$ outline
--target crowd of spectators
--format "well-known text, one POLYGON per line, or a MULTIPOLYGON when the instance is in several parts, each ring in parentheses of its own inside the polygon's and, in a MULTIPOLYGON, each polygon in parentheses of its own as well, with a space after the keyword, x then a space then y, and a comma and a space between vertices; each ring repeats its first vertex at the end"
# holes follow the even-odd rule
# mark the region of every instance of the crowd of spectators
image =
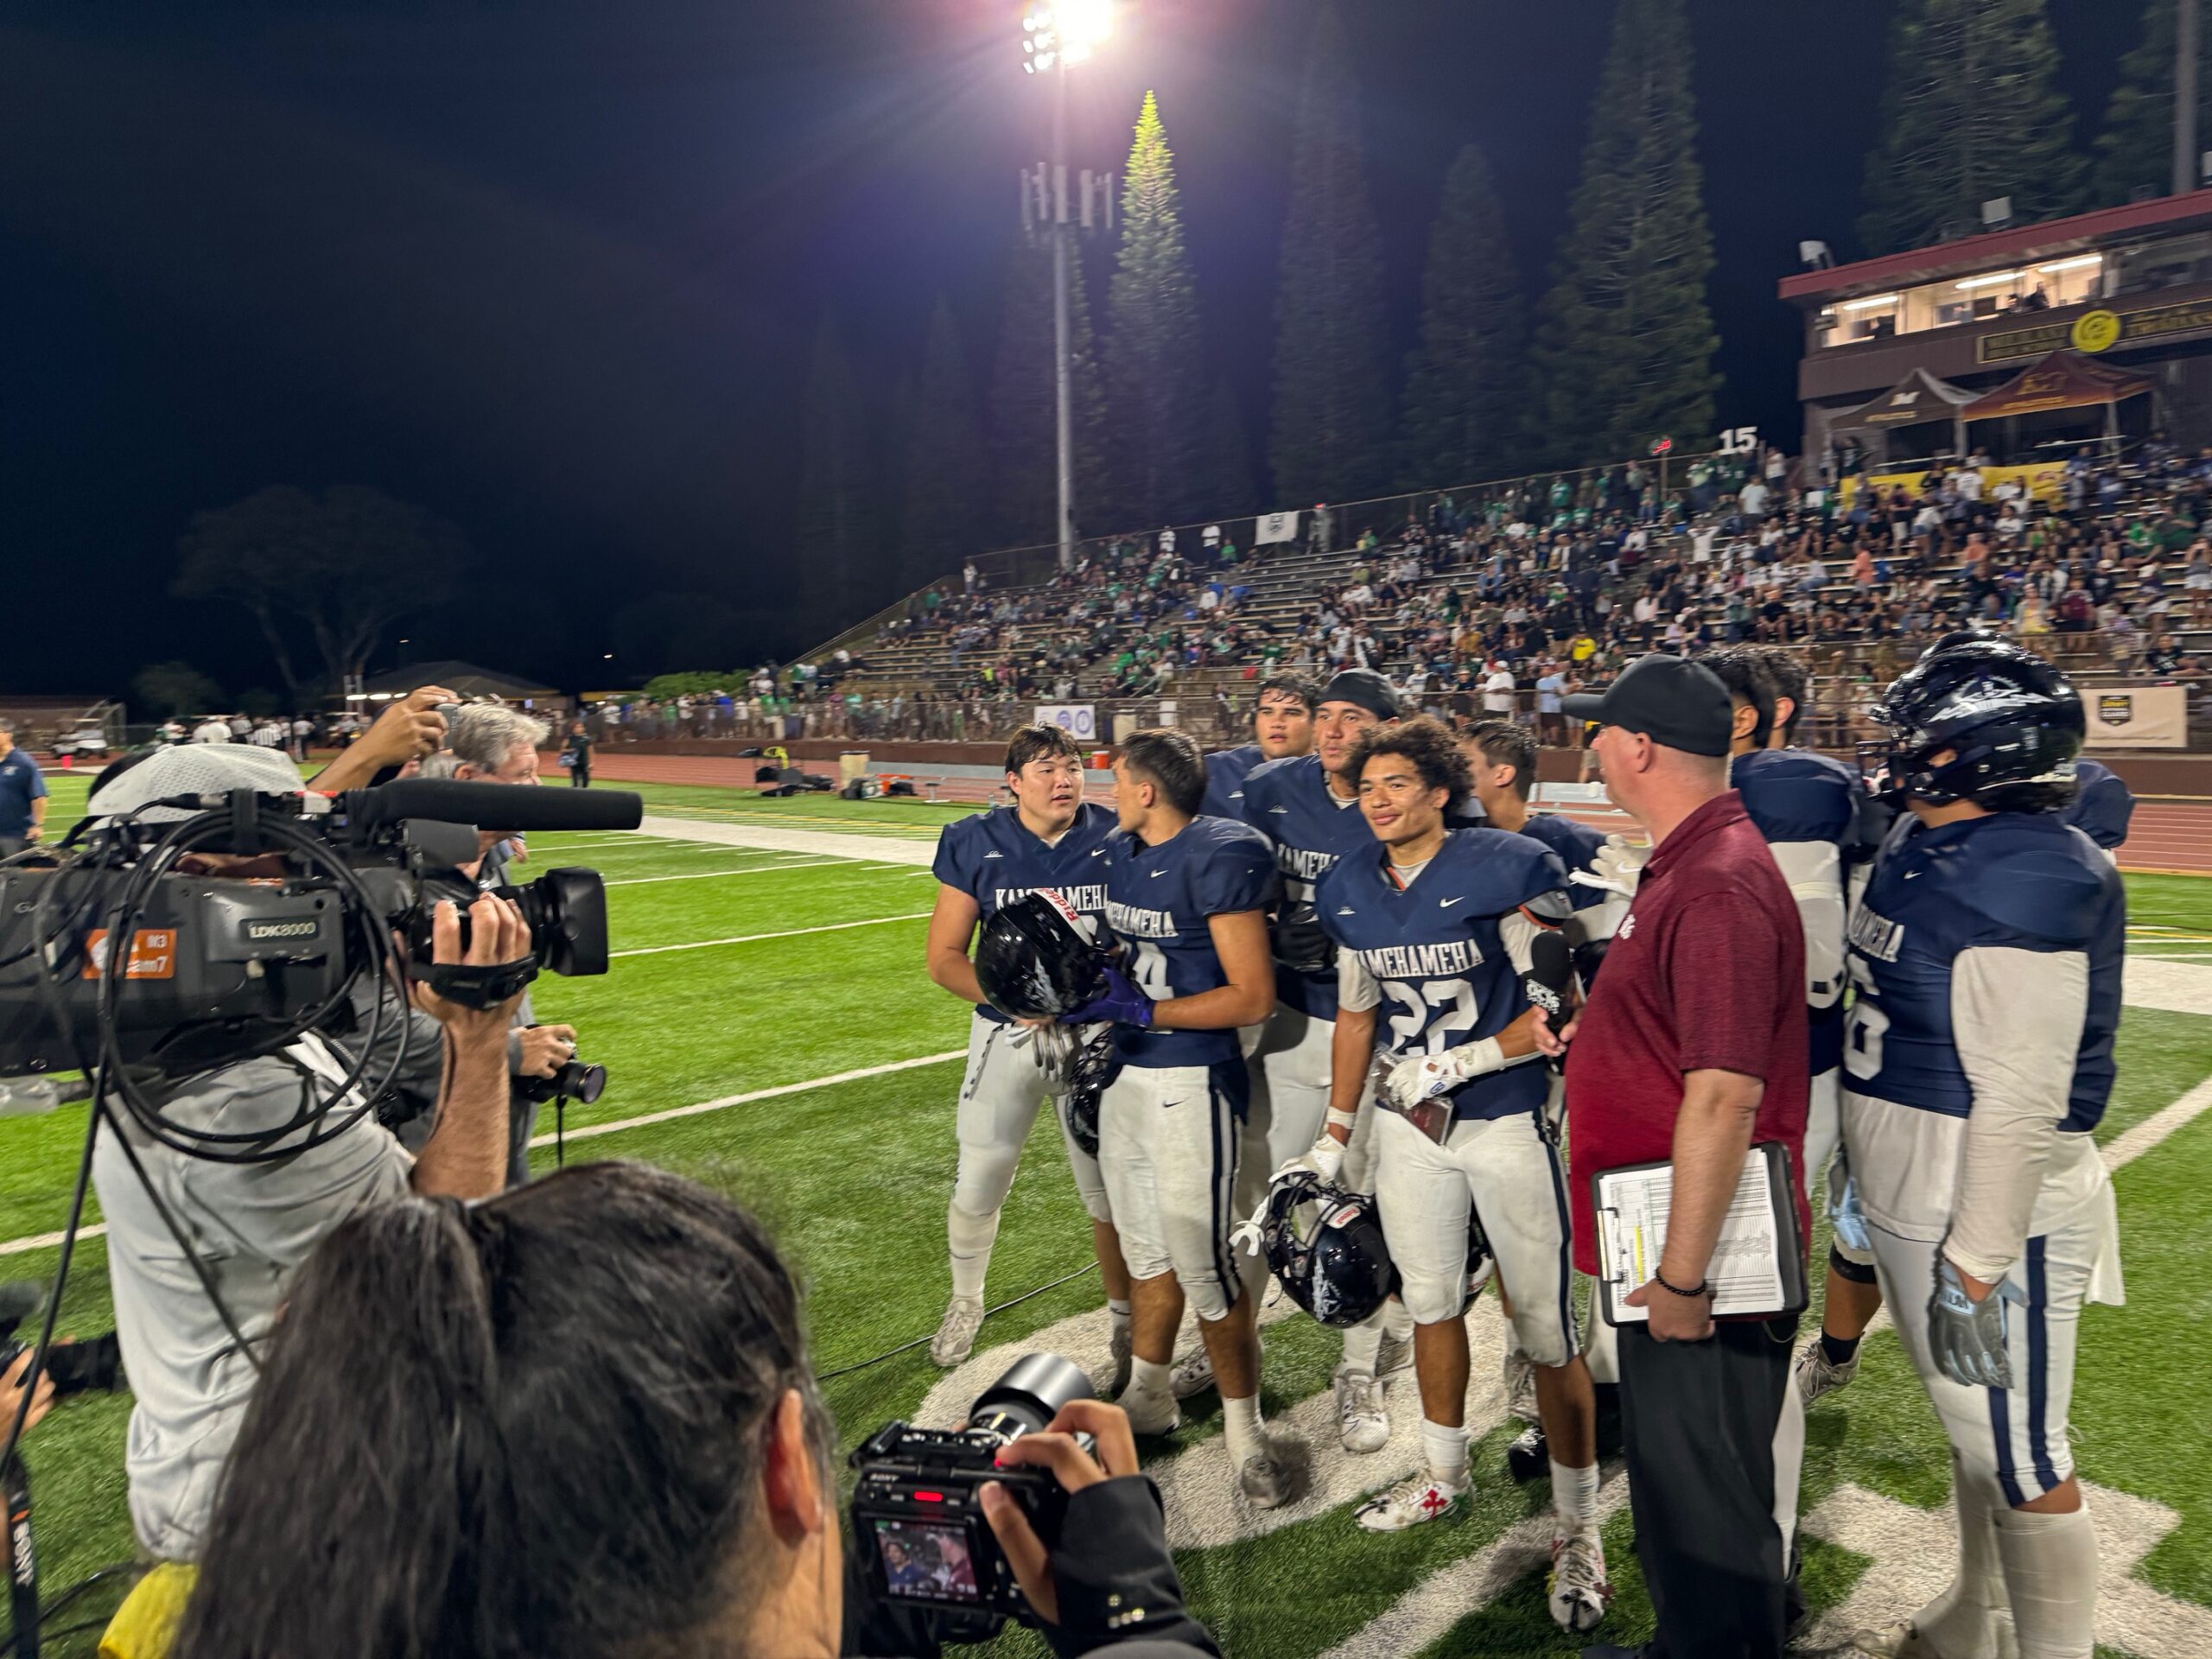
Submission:
MULTIPOLYGON (((984 738, 1027 718, 1035 703, 1185 698, 1184 722, 1204 724, 1224 678, 1364 665, 1387 672, 1424 705, 1445 714, 1516 713, 1556 742, 1570 739, 1558 698, 1652 648, 1688 652, 1747 639, 1803 646, 1825 715, 1817 741, 1845 744, 1863 734, 1855 711, 1936 637, 1968 624, 2006 633, 2069 665, 2203 683, 2204 670, 2180 645, 2181 630, 2212 628, 2212 448, 2192 455, 2156 438, 2120 459, 2078 451, 2052 490, 2039 495, 1980 453, 1877 483, 1828 461, 1810 470, 1774 449, 1698 457, 1666 473, 1639 463, 1406 499, 1397 524, 1371 521, 1325 582, 1294 609, 1249 604, 1256 568, 1216 531, 1084 543, 1074 567, 1035 587, 993 591, 976 568, 919 594, 874 640, 814 662, 762 668, 725 690, 601 706, 594 716, 602 738, 984 738), (872 674, 865 652, 927 643, 927 677, 900 683, 872 674)), ((1330 513, 1311 514, 1307 551, 1329 551, 1330 513)))

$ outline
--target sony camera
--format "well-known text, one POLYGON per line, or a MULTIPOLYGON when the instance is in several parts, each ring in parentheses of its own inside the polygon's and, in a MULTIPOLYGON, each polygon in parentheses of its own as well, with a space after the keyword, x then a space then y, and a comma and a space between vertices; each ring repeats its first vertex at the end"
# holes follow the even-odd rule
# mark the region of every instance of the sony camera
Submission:
POLYGON ((1071 1362, 1057 1355, 1032 1354, 1020 1359, 976 1399, 964 1429, 937 1431, 891 1422, 851 1453, 850 1463, 859 1476, 851 1506, 854 1533, 874 1595, 887 1603, 954 1612, 1035 1620, 982 1511, 978 1494, 982 1484, 996 1481, 1020 1503, 1048 1549, 1058 1541, 1068 1498, 1055 1476, 1043 1468, 1019 1465, 1001 1469, 995 1461, 1000 1449, 1024 1434, 1042 1432, 1068 1402, 1095 1397, 1087 1375, 1071 1362))
MULTIPOLYGON (((430 962, 433 909, 442 899, 461 906, 464 942, 475 884, 418 844, 410 830, 429 823, 518 831, 637 828, 643 804, 634 792, 537 790, 496 784, 409 779, 333 797, 233 792, 158 802, 194 810, 179 822, 141 823, 126 817, 82 825, 49 857, 0 863, 0 1077, 79 1067, 92 1058, 180 1077, 271 1048, 343 1014, 346 991, 357 976, 388 961, 394 933, 417 967, 430 962), (254 861, 219 876, 181 873, 177 864, 195 852, 254 861)), ((596 870, 563 868, 524 886, 494 889, 515 903, 528 925, 535 963, 564 976, 606 973, 609 949, 604 889, 596 870)))

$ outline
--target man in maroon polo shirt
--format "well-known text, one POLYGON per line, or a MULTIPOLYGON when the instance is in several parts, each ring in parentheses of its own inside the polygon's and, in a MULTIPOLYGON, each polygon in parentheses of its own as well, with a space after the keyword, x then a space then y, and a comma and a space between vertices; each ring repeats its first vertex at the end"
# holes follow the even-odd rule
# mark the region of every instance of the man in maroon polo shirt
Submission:
MULTIPOLYGON (((1786 1592, 1802 1441, 1802 1409, 1790 1380, 1795 1319, 1713 1321, 1707 1265, 1751 1145, 1779 1140, 1800 1166, 1810 1088, 1802 933, 1791 892, 1727 779, 1732 711, 1727 690, 1708 668, 1656 653, 1630 664, 1604 694, 1567 697, 1566 713, 1600 725, 1592 742, 1611 798, 1648 831, 1653 845, 1587 1005, 1561 1033, 1539 1039, 1552 1052, 1571 1039, 1566 1084, 1576 1267, 1597 1272, 1592 1179, 1604 1170, 1671 1160, 1674 1185, 1665 1247, 1655 1278, 1630 1296, 1650 1318, 1618 1329, 1622 1414, 1637 1552, 1655 1605, 1658 1630, 1643 1659, 1769 1659, 1783 1652, 1786 1592)), ((1792 1179, 1801 1252, 1810 1230, 1802 1179, 1792 1179)), ((1586 1649, 1586 1659, 1612 1659, 1630 1650, 1608 1646, 1586 1649)))

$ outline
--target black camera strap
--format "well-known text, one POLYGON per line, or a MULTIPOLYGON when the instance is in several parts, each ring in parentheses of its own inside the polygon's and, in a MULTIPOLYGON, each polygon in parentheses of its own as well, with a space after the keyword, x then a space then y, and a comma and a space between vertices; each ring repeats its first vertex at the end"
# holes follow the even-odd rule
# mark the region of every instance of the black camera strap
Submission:
POLYGON ((461 1006, 480 1009, 494 1007, 516 996, 537 976, 538 968, 534 954, 505 964, 430 963, 410 963, 407 969, 410 978, 428 985, 439 996, 461 1006))
POLYGON ((40 1618, 37 1571, 31 1522, 31 1495, 29 1472, 19 1454, 10 1454, 0 1472, 0 1488, 4 1490, 6 1513, 5 1549, 13 1628, 13 1654, 16 1659, 38 1659, 40 1618))

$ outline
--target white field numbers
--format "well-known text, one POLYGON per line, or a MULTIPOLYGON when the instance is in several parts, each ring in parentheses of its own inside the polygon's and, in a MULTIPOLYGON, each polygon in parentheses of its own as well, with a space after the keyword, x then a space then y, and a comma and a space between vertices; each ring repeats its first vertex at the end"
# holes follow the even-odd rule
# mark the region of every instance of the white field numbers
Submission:
POLYGON ((1404 1055, 1421 1052, 1433 1056, 1457 1045, 1459 1034, 1472 1029, 1479 1016, 1472 985, 1462 977, 1421 982, 1381 981, 1378 988, 1399 1008, 1389 1017, 1392 1051, 1404 1055))
POLYGON ((1152 1001, 1167 1000, 1174 995, 1169 982, 1166 961, 1158 944, 1154 941, 1141 939, 1135 942, 1135 971, 1133 976, 1139 988, 1152 1001))
POLYGON ((1850 971, 1856 992, 1847 1029, 1843 1060, 1844 1069, 1853 1077, 1863 1079, 1874 1077, 1882 1069, 1884 1037, 1890 1021, 1872 999, 1874 988, 1870 973, 1862 958, 1853 953, 1850 958, 1850 971))

